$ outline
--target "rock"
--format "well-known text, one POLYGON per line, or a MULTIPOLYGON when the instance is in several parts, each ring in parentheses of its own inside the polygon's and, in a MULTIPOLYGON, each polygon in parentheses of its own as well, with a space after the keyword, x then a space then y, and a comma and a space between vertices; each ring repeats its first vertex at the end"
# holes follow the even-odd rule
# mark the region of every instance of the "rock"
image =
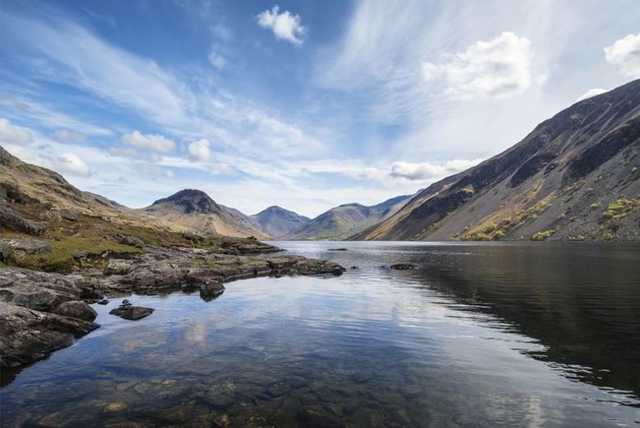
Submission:
POLYGON ((49 290, 32 285, 25 285, 18 288, 12 289, 13 294, 12 303, 16 305, 35 310, 42 311, 49 311, 60 303, 60 299, 57 294, 49 290))
POLYGON ((356 265, 352 266, 351 267, 352 270, 356 270, 359 269, 358 266, 354 266, 356 265))
POLYGON ((60 217, 63 219, 74 222, 78 221, 80 216, 78 212, 66 209, 62 209, 59 213, 60 217))
POLYGON ((26 233, 32 235, 41 235, 46 230, 44 225, 27 219, 10 207, 5 205, 0 205, 0 224, 9 229, 19 232, 26 233))
POLYGON ((97 324, 79 319, 66 317, 54 314, 33 310, 0 301, 0 367, 17 367, 43 358, 53 351, 72 345, 74 337, 80 337, 98 328, 97 324))
POLYGON ((328 249, 328 251, 348 251, 348 249, 346 248, 332 248, 328 249))
POLYGON ((126 410, 128 407, 127 403, 123 401, 116 401, 109 403, 102 409, 106 412, 112 413, 119 412, 126 410))
POLYGON ((125 275, 131 272, 133 267, 131 262, 127 260, 117 259, 110 259, 107 265, 104 270, 104 275, 125 275))
POLYGON ((3 260, 15 260, 26 256, 50 253, 52 250, 52 246, 50 242, 45 240, 31 239, 13 239, 0 241, 2 249, 1 249, 3 260))
POLYGON ((61 304, 53 311, 60 315, 81 319, 87 321, 93 321, 97 316, 97 312, 86 303, 82 301, 69 301, 61 304))
POLYGON ((215 280, 207 280, 200 285, 200 297, 205 301, 210 301, 216 298, 222 294, 225 289, 224 285, 220 282, 215 280))
POLYGON ((406 263, 397 263, 399 264, 394 264, 390 266, 390 269, 397 270, 411 270, 415 269, 416 266, 412 264, 406 263))
POLYGON ((109 300, 105 299, 103 299, 97 302, 97 303, 101 305, 107 305, 109 302, 109 300))
POLYGON ((144 241, 136 237, 125 235, 115 235, 117 236, 115 238, 117 242, 121 244, 133 246, 139 248, 143 248, 145 245, 144 241))
POLYGON ((146 317, 150 315, 155 311, 151 308, 123 304, 119 307, 114 309, 109 312, 110 314, 115 315, 127 320, 139 320, 146 317))

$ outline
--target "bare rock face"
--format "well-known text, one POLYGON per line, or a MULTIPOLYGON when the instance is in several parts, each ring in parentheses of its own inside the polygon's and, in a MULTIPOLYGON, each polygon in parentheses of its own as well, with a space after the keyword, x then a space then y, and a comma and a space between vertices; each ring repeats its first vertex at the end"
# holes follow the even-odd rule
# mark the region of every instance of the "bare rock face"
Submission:
POLYGON ((84 301, 69 301, 61 304, 53 311, 57 314, 73 318, 81 319, 87 321, 94 321, 97 316, 96 311, 92 308, 84 301))
POLYGON ((16 211, 9 207, 0 205, 0 224, 12 230, 25 233, 32 235, 41 235, 45 230, 45 226, 39 223, 34 222, 25 218, 16 211))
POLYGON ((12 239, 10 240, 0 240, 0 260, 8 261, 12 259, 18 259, 25 256, 50 253, 52 250, 52 246, 50 242, 45 240, 31 239, 12 239))

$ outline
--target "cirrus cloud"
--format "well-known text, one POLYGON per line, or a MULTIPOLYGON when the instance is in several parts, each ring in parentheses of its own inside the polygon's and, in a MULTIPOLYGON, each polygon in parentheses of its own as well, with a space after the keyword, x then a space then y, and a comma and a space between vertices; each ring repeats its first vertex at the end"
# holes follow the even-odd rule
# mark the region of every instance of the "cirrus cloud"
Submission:
POLYGON ((267 29, 271 29, 277 39, 285 40, 294 44, 299 45, 303 43, 303 39, 302 38, 305 32, 305 27, 301 25, 301 19, 299 15, 295 15, 286 10, 281 13, 279 11, 279 6, 275 5, 271 10, 266 10, 257 15, 257 22, 259 26, 267 29))
POLYGON ((494 39, 486 41, 478 41, 472 44, 463 51, 455 54, 446 54, 440 63, 423 62, 423 76, 426 82, 442 82, 449 94, 463 98, 467 98, 483 96, 488 97, 502 97, 521 93, 530 87, 532 81, 531 72, 531 67, 533 55, 530 41, 511 32, 504 32, 494 39))

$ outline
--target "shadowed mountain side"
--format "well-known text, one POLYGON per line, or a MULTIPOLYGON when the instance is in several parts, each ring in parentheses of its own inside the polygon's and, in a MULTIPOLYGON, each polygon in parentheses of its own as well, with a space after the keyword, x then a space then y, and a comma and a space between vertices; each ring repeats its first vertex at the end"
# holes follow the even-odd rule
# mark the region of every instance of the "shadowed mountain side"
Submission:
POLYGON ((474 167, 436 183, 419 193, 394 215, 352 237, 359 240, 483 240, 556 239, 583 240, 640 239, 640 79, 603 94, 581 101, 537 126, 526 138, 508 150, 474 167))
POLYGON ((299 230, 307 224, 311 219, 280 207, 278 206, 271 206, 257 214, 251 216, 251 220, 260 230, 274 238, 281 238, 286 236, 299 230))
POLYGON ((365 206, 357 203, 340 205, 325 212, 312 220, 301 229, 286 237, 289 239, 304 240, 325 239, 329 240, 334 239, 345 239, 354 234, 390 216, 404 205, 411 197, 411 195, 402 195, 372 206, 365 206))

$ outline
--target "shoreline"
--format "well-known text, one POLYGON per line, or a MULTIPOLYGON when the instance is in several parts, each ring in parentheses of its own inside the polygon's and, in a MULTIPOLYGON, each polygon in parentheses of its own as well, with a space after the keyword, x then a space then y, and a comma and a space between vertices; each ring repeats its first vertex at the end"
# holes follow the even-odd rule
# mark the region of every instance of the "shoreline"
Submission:
POLYGON ((205 249, 148 247, 143 254, 127 259, 110 258, 104 270, 91 269, 71 274, 51 273, 15 267, 0 268, 0 368, 3 373, 0 383, 0 387, 10 384, 23 369, 59 350, 65 348, 100 327, 95 321, 95 310, 89 306, 106 298, 113 299, 135 294, 146 295, 161 295, 181 291, 190 293, 197 292, 204 301, 214 300, 226 290, 223 284, 244 279, 273 276, 341 275, 345 270, 342 266, 329 261, 298 256, 278 254, 283 250, 267 244, 239 247, 230 252, 216 248, 205 249))

